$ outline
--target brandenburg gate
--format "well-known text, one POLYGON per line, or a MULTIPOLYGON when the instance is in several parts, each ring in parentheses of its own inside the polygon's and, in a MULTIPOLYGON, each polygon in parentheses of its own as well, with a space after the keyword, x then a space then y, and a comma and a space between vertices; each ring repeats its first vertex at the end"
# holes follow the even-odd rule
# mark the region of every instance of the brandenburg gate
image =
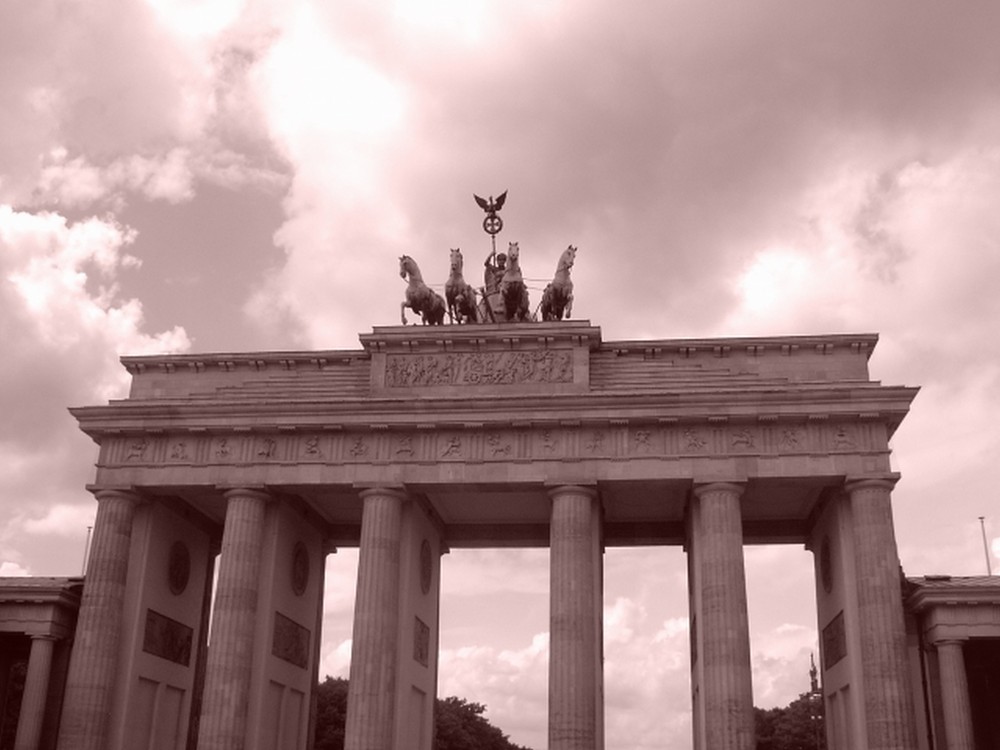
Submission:
POLYGON ((917 390, 871 381, 867 364, 878 337, 869 334, 606 342, 590 322, 576 320, 515 325, 376 327, 356 350, 124 357, 132 388, 126 399, 71 411, 100 448, 93 491, 99 506, 60 726, 59 750, 295 750, 309 743, 312 688, 317 683, 325 558, 338 546, 360 547, 346 742, 348 750, 430 750, 437 679, 440 558, 449 548, 550 546, 550 565, 549 750, 603 749, 602 556, 607 546, 684 545, 688 562, 694 746, 700 750, 748 750, 753 747, 751 668, 743 553, 744 543, 800 543, 813 552, 828 734, 834 750, 908 750, 916 745, 890 496, 895 482, 887 446, 917 390))

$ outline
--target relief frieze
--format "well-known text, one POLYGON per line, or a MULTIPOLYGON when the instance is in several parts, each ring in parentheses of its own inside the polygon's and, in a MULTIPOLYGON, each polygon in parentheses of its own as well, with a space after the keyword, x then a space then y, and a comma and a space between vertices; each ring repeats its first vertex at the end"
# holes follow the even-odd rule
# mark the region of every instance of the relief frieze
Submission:
POLYGON ((455 436, 451 436, 446 439, 444 446, 440 454, 440 458, 447 458, 458 459, 463 458, 463 445, 462 438, 455 436))
POLYGON ((347 431, 331 434, 276 432, 272 434, 194 435, 139 437, 120 437, 103 444, 101 465, 123 467, 228 465, 233 467, 257 464, 372 464, 376 463, 495 462, 529 460, 557 460, 622 459, 650 457, 771 456, 825 453, 847 454, 885 451, 880 424, 856 423, 729 425, 722 427, 696 423, 637 424, 629 423, 600 425, 508 426, 477 426, 472 428, 400 432, 382 427, 381 431, 347 431))
POLYGON ((704 430, 689 428, 683 430, 682 444, 683 452, 705 452, 708 445, 708 437, 704 430))
POLYGON ((756 437, 753 431, 748 428, 739 428, 731 431, 730 436, 730 447, 735 450, 741 450, 752 451, 756 446, 756 437))
POLYGON ((569 349, 518 352, 442 353, 419 355, 389 355, 386 362, 385 385, 390 388, 441 386, 482 386, 569 383, 573 382, 573 353, 569 349))
POLYGON ((649 429, 637 429, 632 433, 631 453, 637 455, 646 455, 652 453, 654 449, 652 442, 653 431, 649 429))
POLYGON ((149 441, 144 438, 140 438, 130 441, 128 447, 126 457, 126 461, 143 461, 146 457, 149 446, 149 441))
POLYGON ((302 456, 309 459, 323 459, 323 452, 320 443, 320 438, 317 436, 308 436, 302 439, 302 456))

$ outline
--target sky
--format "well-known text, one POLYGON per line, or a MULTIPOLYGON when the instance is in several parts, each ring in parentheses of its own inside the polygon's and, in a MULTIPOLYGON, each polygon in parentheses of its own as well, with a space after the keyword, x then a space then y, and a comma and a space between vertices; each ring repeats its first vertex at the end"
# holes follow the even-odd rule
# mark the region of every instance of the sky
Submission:
MULTIPOLYGON (((96 503, 83 487, 92 480, 96 449, 66 410, 124 396, 129 380, 117 357, 127 354, 359 347, 357 334, 397 323, 405 285, 398 276, 398 256, 413 255, 431 285, 444 285, 450 247, 461 247, 473 276, 490 248, 473 195, 508 193, 500 244, 518 240, 525 276, 541 285, 568 244, 577 246, 574 316, 600 326, 605 339, 877 332, 881 337, 870 363, 873 380, 922 388, 892 443, 894 466, 903 476, 893 495, 900 558, 907 574, 977 575, 1000 567, 1000 510, 995 472, 1000 443, 1000 77, 1000 4, 987 2, 755 0, 751 2, 527 0, 8 0, 0 4, 0 334, 6 365, 0 369, 0 575, 78 575, 96 503)), ((548 550, 454 551, 444 559, 440 691, 485 703, 489 717, 518 743, 545 748, 548 550)), ((686 579, 681 549, 607 550, 604 602, 608 749, 690 748, 686 579)), ((746 548, 755 699, 759 706, 783 705, 808 688, 809 653, 817 650, 811 554, 798 547, 746 548)), ((357 551, 341 550, 329 560, 322 669, 346 676, 357 551)))

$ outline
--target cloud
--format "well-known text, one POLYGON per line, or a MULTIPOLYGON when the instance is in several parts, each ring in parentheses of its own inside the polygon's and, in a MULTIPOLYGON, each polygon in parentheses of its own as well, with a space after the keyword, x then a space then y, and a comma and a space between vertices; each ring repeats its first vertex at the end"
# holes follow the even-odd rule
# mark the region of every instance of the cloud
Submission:
MULTIPOLYGON (((874 378, 924 387, 892 443, 903 478, 895 492, 900 553, 908 572, 979 572, 982 558, 974 527, 1000 437, 990 418, 1000 387, 996 337, 1000 304, 986 282, 998 277, 1000 159, 999 6, 883 3, 819 6, 784 0, 712 5, 681 1, 624 9, 594 2, 241 2, 40 2, 0 8, 0 25, 9 32, 0 59, 0 329, 5 345, 0 521, 7 570, 75 571, 79 552, 66 538, 94 504, 80 489, 92 474, 93 444, 77 431, 64 406, 97 403, 123 393, 126 379, 115 354, 183 350, 190 344, 165 304, 155 333, 144 317, 154 295, 122 290, 165 285, 153 258, 187 256, 121 219, 126 209, 198 202, 208 184, 228 190, 259 190, 282 200, 284 222, 252 282, 246 279, 245 237, 197 218, 215 273, 227 273, 202 329, 246 310, 261 340, 286 346, 356 346, 356 332, 397 321, 403 290, 397 256, 411 253, 432 285, 443 285, 450 246, 465 250, 467 278, 478 285, 489 244, 471 196, 510 190, 501 242, 518 239, 534 302, 566 244, 578 245, 575 313, 602 326, 604 339, 857 330, 882 333, 871 367, 874 378), (250 286, 254 294, 234 303, 225 296, 250 286), (44 538, 60 540, 56 554, 44 555, 44 538)), ((454 552, 444 567, 456 616, 445 624, 450 675, 442 665, 442 683, 485 703, 543 746, 547 561, 543 550, 514 554, 454 552)), ((690 735, 684 566, 680 550, 641 550, 606 555, 609 742, 687 744, 690 735)), ((811 628, 812 563, 769 549, 747 551, 757 697, 782 703, 801 692, 811 628)), ((345 552, 328 564, 323 668, 343 669, 349 649, 355 561, 345 552)), ((188 277, 210 277, 207 264, 176 262, 188 277)))
POLYGON ((14 562, 4 561, 0 563, 0 577, 22 577, 31 575, 27 569, 14 562))
POLYGON ((442 649, 440 653, 440 672, 439 695, 464 697, 486 705, 486 717, 510 736, 513 741, 533 747, 546 746, 548 655, 548 633, 540 633, 533 636, 529 643, 513 649, 498 649, 486 646, 442 649))
MULTIPOLYGON (((65 407, 101 402, 124 394, 129 377, 116 361, 119 352, 181 351, 188 346, 186 334, 179 328, 152 335, 142 331, 142 307, 137 299, 121 299, 117 292, 117 276, 135 264, 126 251, 135 234, 111 219, 92 218, 74 223, 55 213, 28 213, 0 205, 0 331, 9 359, 0 380, 0 402, 5 416, 0 432, 5 459, 0 476, 5 498, 0 510, 0 520, 8 535, 14 530, 59 536, 70 532, 65 523, 80 522, 77 532, 82 541, 85 517, 93 512, 92 499, 83 492, 95 453, 89 439, 77 431, 65 407), (29 514, 16 509, 32 508, 29 514)), ((32 571, 79 567, 65 544, 47 561, 34 545, 22 550, 32 571)))
POLYGON ((14 521, 24 533, 35 535, 77 536, 81 527, 92 526, 96 513, 96 508, 57 504, 47 509, 45 514, 41 518, 21 517, 14 521))
POLYGON ((0 52, 0 102, 6 115, 0 125, 0 161, 5 165, 0 181, 0 201, 26 208, 34 206, 119 209, 129 199, 184 201, 194 197, 196 178, 232 185, 275 181, 283 168, 275 159, 257 113, 245 93, 247 67, 239 65, 268 42, 267 33, 250 20, 234 27, 240 3, 185 4, 39 1, 29 10, 0 9, 0 24, 17 40, 0 52))
MULTIPOLYGON (((901 165, 940 164, 980 141, 999 112, 985 63, 997 56, 982 28, 997 12, 986 8, 955 18, 924 9, 903 29, 896 20, 911 15, 902 4, 816 9, 778 1, 749 9, 727 3, 711 14, 692 4, 678 3, 621 14, 587 2, 566 15, 564 5, 507 4, 501 15, 489 4, 473 4, 458 14, 405 2, 378 10, 347 4, 332 12, 303 2, 269 20, 277 40, 256 58, 253 76, 259 109, 296 175, 286 203, 288 221, 276 238, 286 258, 246 308, 261 320, 277 318, 309 346, 342 345, 373 320, 394 323, 402 293, 394 260, 404 252, 415 256, 430 284, 443 284, 449 247, 463 246, 469 268, 489 250, 470 194, 510 190, 504 239, 519 239, 530 276, 545 279, 568 241, 582 247, 575 273, 579 313, 632 335, 747 331, 764 318, 743 307, 732 280, 750 265, 759 276, 775 273, 795 299, 795 279, 773 266, 795 257, 801 272, 836 267, 839 279, 857 267, 857 256, 831 246, 820 259, 797 247, 811 223, 828 219, 822 199, 803 207, 802 195, 819 195, 848 166, 862 165, 869 204, 854 206, 852 240, 864 245, 862 265, 877 276, 899 261, 881 229, 880 177, 898 173, 901 165), (474 42, 480 28, 491 29, 489 45, 474 42), (622 289, 629 298, 657 304, 622 305, 622 289)), ((837 309, 824 308, 796 321, 801 326, 837 318, 837 309)))

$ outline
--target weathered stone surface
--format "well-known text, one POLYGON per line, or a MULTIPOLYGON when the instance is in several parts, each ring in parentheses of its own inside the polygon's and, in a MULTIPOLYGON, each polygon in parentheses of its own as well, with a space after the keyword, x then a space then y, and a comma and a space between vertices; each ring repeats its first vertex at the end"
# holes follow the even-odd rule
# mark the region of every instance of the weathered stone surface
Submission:
MULTIPOLYGON (((877 338, 871 334, 608 342, 586 320, 535 324, 380 328, 361 337, 362 350, 132 357, 122 360, 134 378, 129 399, 73 411, 83 429, 101 445, 95 489, 131 487, 196 519, 209 535, 225 528, 199 745, 210 750, 241 747, 248 694, 259 715, 268 701, 281 703, 281 718, 296 713, 307 695, 296 681, 315 665, 319 621, 300 600, 312 587, 309 565, 293 562, 295 538, 313 535, 309 555, 328 545, 361 545, 346 746, 354 750, 397 750, 414 746, 406 727, 422 726, 420 748, 429 747, 431 707, 436 690, 438 552, 451 546, 552 546, 552 646, 550 745, 556 750, 598 750, 604 745, 600 630, 601 550, 604 545, 689 544, 697 748, 744 750, 752 738, 752 703, 742 555, 743 542, 812 542, 819 516, 829 515, 848 536, 837 536, 828 578, 837 601, 824 601, 824 623, 844 608, 842 672, 866 695, 871 749, 902 750, 907 740, 900 727, 907 708, 895 696, 907 678, 898 654, 896 611, 890 603, 891 525, 884 525, 888 494, 869 503, 871 484, 852 485, 854 515, 843 500, 845 476, 872 482, 891 473, 888 443, 917 390, 871 381, 866 363, 877 338), (285 566, 255 599, 266 496, 295 518, 295 534, 268 548, 267 559, 285 566), (253 677, 246 654, 264 642, 278 682, 253 677), (848 537, 872 548, 854 557, 848 537), (289 586, 280 605, 274 588, 289 586), (854 575, 873 566, 874 576, 854 575)), ((253 742, 301 746, 305 725, 278 718, 256 721, 253 742)), ((182 591, 183 563, 175 562, 169 589, 182 591)))

